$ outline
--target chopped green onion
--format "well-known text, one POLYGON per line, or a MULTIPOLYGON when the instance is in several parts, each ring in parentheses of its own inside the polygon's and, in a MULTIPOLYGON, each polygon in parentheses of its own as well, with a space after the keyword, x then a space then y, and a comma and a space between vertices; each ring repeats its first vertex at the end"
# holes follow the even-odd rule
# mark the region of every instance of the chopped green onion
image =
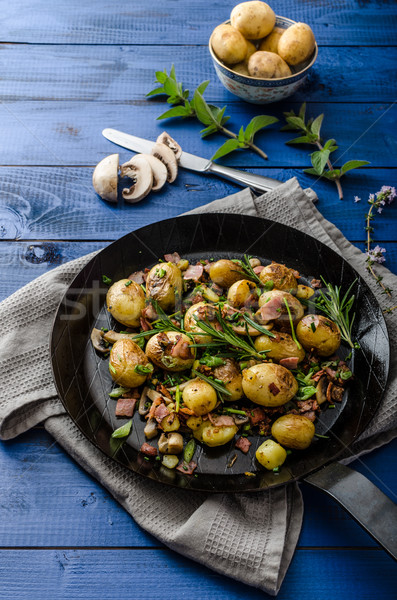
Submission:
POLYGON ((102 275, 102 279, 103 283, 107 285, 111 285, 112 281, 112 279, 111 279, 105 275, 102 275))
POLYGON ((175 400, 175 412, 177 413, 179 412, 180 404, 180 396, 181 398, 180 390, 178 382, 176 385, 175 400))
POLYGON ((121 396, 125 393, 129 391, 129 388, 121 387, 117 387, 119 388, 115 388, 107 395, 112 398, 118 398, 121 396))
POLYGON ((224 408, 223 412, 230 414, 235 414, 245 416, 247 416, 247 413, 244 411, 236 409, 230 408, 224 408))
POLYGON ((136 365, 134 368, 134 372, 138 374, 144 375, 149 374, 153 372, 154 368, 152 364, 147 364, 149 365, 136 365))
POLYGON ((273 472, 275 473, 279 473, 280 469, 280 467, 275 467, 274 469, 273 467, 273 472))
POLYGON ((340 376, 341 379, 345 381, 351 378, 353 374, 350 370, 346 371, 341 371, 339 376, 340 376))
POLYGON ((132 419, 119 428, 114 431, 111 436, 113 438, 120 438, 127 437, 130 433, 132 426, 132 419))
POLYGON ((330 404, 329 403, 328 408, 333 409, 335 408, 335 404, 330 404))
POLYGON ((125 284, 125 287, 127 287, 131 285, 132 284, 132 280, 128 280, 125 284))
POLYGON ((193 438, 189 440, 189 441, 185 447, 184 451, 183 458, 186 463, 190 463, 192 459, 195 452, 196 447, 196 443, 194 439, 193 438))
POLYGON ((329 436, 322 435, 315 433, 315 435, 314 433, 315 437, 325 439, 329 439, 329 436))
POLYGON ((157 274, 158 278, 163 278, 166 274, 166 270, 162 268, 158 270, 156 274, 157 274))
POLYGON ((200 363, 212 368, 224 365, 225 361, 221 358, 216 356, 205 356, 200 359, 200 363))
POLYGON ((315 333, 316 329, 315 323, 313 321, 310 325, 312 332, 315 333))
POLYGON ((117 372, 113 365, 109 364, 109 368, 111 372, 112 372, 115 376, 117 372))

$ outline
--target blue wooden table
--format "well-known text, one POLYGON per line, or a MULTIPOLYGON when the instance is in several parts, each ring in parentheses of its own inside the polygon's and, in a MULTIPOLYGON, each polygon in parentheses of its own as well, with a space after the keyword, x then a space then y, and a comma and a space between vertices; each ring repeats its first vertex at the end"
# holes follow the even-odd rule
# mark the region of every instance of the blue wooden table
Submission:
MULTIPOLYGON (((305 86, 282 104, 259 107, 247 105, 225 91, 214 75, 206 44, 213 26, 226 19, 236 1, 202 0, 135 0, 125 3, 96 0, 18 0, 2 5, 0 71, 0 289, 1 299, 39 275, 64 262, 104 246, 129 231, 156 220, 170 217, 238 190, 231 183, 184 172, 173 185, 135 206, 113 207, 97 198, 91 184, 93 165, 116 149, 100 135, 103 127, 114 127, 153 139, 165 128, 190 152, 210 157, 221 139, 200 140, 200 125, 191 121, 158 123, 155 118, 166 109, 160 100, 147 101, 144 94, 154 87, 154 71, 175 65, 178 77, 191 89, 204 79, 210 79, 206 99, 227 106, 234 129, 260 113, 278 115, 307 101, 310 116, 325 112, 323 135, 337 139, 344 158, 370 160, 370 168, 349 174, 344 182, 345 201, 339 201, 332 183, 316 181, 301 170, 309 165, 306 147, 285 147, 288 136, 275 125, 256 138, 269 155, 267 163, 249 152, 234 154, 225 163, 285 181, 295 174, 303 187, 312 185, 320 198, 318 209, 360 248, 364 248, 364 217, 369 193, 396 182, 397 153, 396 118, 396 41, 397 7, 393 1, 367 0, 278 0, 271 3, 277 14, 311 24, 319 44, 319 58, 305 86), (354 204, 354 195, 363 199, 354 204)), ((264 598, 264 594, 222 577, 166 549, 139 528, 102 487, 79 468, 40 426, 18 438, 0 445, 0 599, 111 599, 123 597, 139 600, 158 596, 165 599, 264 598)), ((390 599, 396 591, 397 575, 394 562, 335 503, 303 484, 305 514, 302 535, 279 597, 302 599, 336 598, 390 599)), ((397 491, 397 445, 396 441, 353 464, 392 498, 397 491)), ((397 273, 397 202, 376 218, 376 238, 387 250, 387 266, 397 273)), ((130 154, 120 149, 122 162, 130 154)))

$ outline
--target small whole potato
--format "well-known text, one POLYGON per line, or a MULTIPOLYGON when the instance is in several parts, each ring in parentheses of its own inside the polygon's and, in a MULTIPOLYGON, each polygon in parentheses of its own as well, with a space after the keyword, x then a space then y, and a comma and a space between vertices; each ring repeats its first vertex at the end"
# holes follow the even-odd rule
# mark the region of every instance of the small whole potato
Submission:
POLYGON ((288 64, 278 55, 272 52, 262 51, 256 51, 250 58, 248 62, 248 69, 250 76, 263 79, 277 79, 287 77, 292 74, 288 64))
POLYGON ((197 377, 196 379, 190 380, 184 388, 182 393, 183 403, 198 416, 206 414, 214 409, 217 403, 217 395, 215 389, 208 383, 197 377))
POLYGON ((234 437, 237 432, 238 428, 237 426, 216 426, 207 421, 203 423, 200 427, 193 432, 194 437, 200 441, 211 447, 214 447, 226 444, 234 437))
POLYGON ((304 308, 296 297, 286 291, 278 290, 272 290, 262 294, 259 299, 259 308, 255 315, 256 320, 261 324, 272 321, 276 324, 282 325, 285 327, 290 327, 290 321, 288 311, 285 302, 287 302, 293 323, 295 324, 304 316, 304 308))
POLYGON ((211 38, 211 44, 214 51, 218 58, 227 65, 232 65, 240 62, 244 60, 247 53, 247 42, 241 33, 231 25, 225 24, 221 24, 214 29, 211 38))
POLYGON ((304 299, 306 300, 310 298, 314 293, 314 289, 310 287, 305 285, 299 284, 297 289, 296 296, 299 299, 304 299))
POLYGON ((293 449, 305 449, 310 446, 315 433, 315 425, 308 419, 302 415, 288 414, 279 418, 273 423, 271 431, 274 438, 282 445, 293 449))
POLYGON ((252 292, 252 290, 256 288, 256 284, 254 282, 244 279, 242 279, 232 284, 228 291, 227 298, 228 303, 235 308, 241 308, 249 298, 252 292))
POLYGON ((246 278, 243 270, 241 266, 237 264, 230 260, 225 259, 221 259, 211 264, 210 271, 210 276, 211 280, 219 286, 224 288, 228 288, 235 282, 246 278))
POLYGON ((185 334, 174 331, 169 331, 165 332, 159 332, 150 338, 146 346, 145 353, 152 362, 166 371, 176 372, 185 370, 192 367, 194 360, 194 354, 190 347, 192 340, 185 334))
POLYGON ((245 76, 249 76, 248 67, 246 62, 244 61, 233 65, 232 70, 237 73, 245 76))
POLYGON ((314 349, 318 355, 326 357, 334 354, 341 344, 341 334, 338 325, 328 318, 322 315, 318 315, 308 314, 300 320, 296 328, 296 334, 299 341, 306 350, 314 349))
POLYGON ((177 301, 180 300, 182 291, 182 277, 181 270, 173 263, 168 262, 158 264, 153 267, 148 274, 146 282, 146 295, 148 299, 156 300, 161 308, 165 311, 174 310, 177 301))
POLYGON ((315 38, 312 29, 306 23, 295 23, 284 32, 278 43, 278 53, 282 59, 290 65, 297 65, 310 57, 315 47, 315 38))
POLYGON ((259 463, 267 469, 272 470, 280 466, 286 461, 287 453, 283 447, 275 441, 268 439, 260 445, 256 452, 255 456, 259 463))
POLYGON ((114 344, 110 352, 109 365, 109 371, 113 379, 119 384, 128 388, 134 388, 139 386, 144 383, 147 378, 147 374, 143 374, 136 371, 136 367, 140 366, 144 367, 150 364, 146 355, 136 343, 129 339, 120 339, 114 344))
POLYGON ((241 32, 246 39, 259 39, 269 34, 275 25, 276 17, 274 12, 269 5, 261 1, 254 0, 238 4, 234 7, 230 15, 231 25, 241 32))
POLYGON ((266 357, 278 362, 281 360, 288 358, 297 357, 300 363, 306 355, 303 349, 298 347, 292 337, 292 336, 287 333, 275 332, 276 337, 272 338, 264 334, 256 338, 254 342, 255 349, 259 351, 268 350, 266 357))
POLYGON ((143 290, 136 282, 126 279, 122 279, 112 284, 107 293, 106 299, 107 309, 118 322, 129 327, 138 327, 140 323, 141 312, 145 307, 145 298, 143 290))
POLYGON ((272 31, 260 44, 258 50, 263 51, 272 52, 278 54, 278 45, 280 38, 286 30, 279 27, 275 27, 272 31))
POLYGON ((293 270, 282 264, 273 262, 265 267, 260 273, 259 277, 262 283, 265 284, 273 283, 273 289, 288 291, 290 293, 295 293, 298 286, 293 270))
POLYGON ((257 404, 269 407, 281 406, 293 398, 298 390, 298 383, 290 371, 280 365, 272 363, 261 363, 243 370, 243 380, 242 384, 245 395, 253 402, 257 404))
POLYGON ((225 387, 231 394, 230 396, 224 396, 224 400, 233 401, 237 401, 243 396, 242 381, 242 374, 235 360, 231 358, 224 358, 225 364, 215 368, 213 372, 215 378, 220 380, 224 383, 225 387))
POLYGON ((204 333, 197 323, 196 319, 210 322, 214 320, 215 310, 214 305, 207 304, 204 302, 200 302, 193 305, 186 311, 184 319, 184 329, 187 331, 192 332, 195 342, 199 344, 206 344, 212 342, 212 337, 209 335, 204 333))

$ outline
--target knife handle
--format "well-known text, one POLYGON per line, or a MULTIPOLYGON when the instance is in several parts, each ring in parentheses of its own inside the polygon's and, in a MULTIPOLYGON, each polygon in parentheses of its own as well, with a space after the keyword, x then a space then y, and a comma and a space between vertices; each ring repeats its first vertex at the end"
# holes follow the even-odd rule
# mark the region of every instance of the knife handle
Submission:
POLYGON ((270 178, 243 171, 242 171, 227 167, 211 162, 209 166, 206 170, 207 173, 211 173, 237 183, 243 186, 247 186, 258 192, 266 192, 274 189, 282 184, 280 181, 270 178))

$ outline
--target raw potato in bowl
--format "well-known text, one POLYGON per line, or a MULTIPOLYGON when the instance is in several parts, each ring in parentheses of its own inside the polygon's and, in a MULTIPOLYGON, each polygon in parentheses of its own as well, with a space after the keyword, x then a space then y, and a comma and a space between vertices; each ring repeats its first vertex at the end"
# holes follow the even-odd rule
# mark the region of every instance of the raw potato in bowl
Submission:
POLYGON ((248 62, 248 69, 250 76, 265 79, 277 79, 287 77, 291 75, 291 71, 287 63, 278 55, 272 52, 260 51, 256 51, 250 58, 248 62))
POLYGON ((315 47, 315 37, 310 27, 304 23, 296 23, 287 29, 278 42, 278 53, 282 59, 290 65, 297 65, 308 59, 313 52, 315 47))

